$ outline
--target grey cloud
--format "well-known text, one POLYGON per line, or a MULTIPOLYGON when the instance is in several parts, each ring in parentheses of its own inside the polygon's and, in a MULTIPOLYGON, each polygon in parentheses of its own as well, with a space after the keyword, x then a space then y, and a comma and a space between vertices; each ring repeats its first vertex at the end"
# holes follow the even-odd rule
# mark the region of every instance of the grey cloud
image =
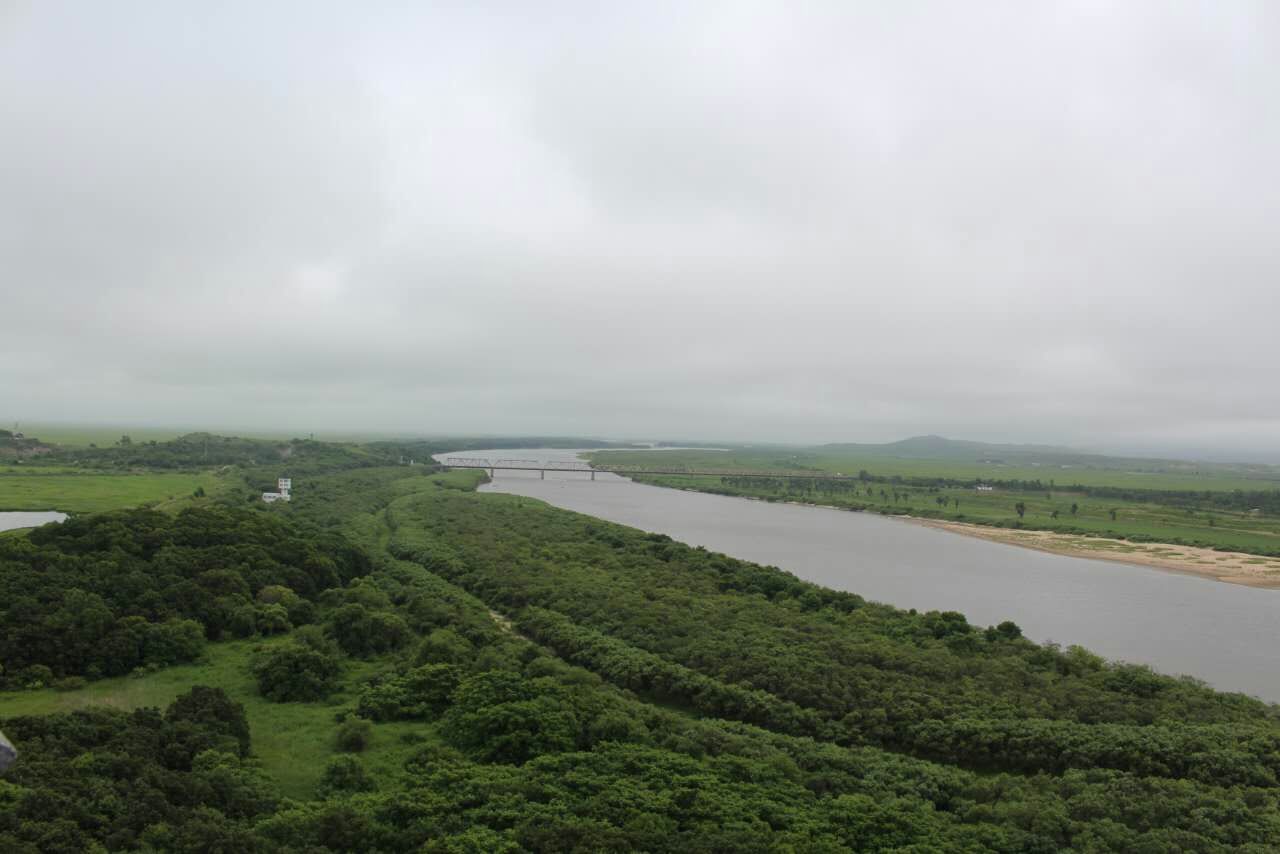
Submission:
POLYGON ((0 396, 10 417, 317 429, 574 433, 811 441, 875 440, 922 432, 1106 447, 1188 447, 1280 455, 1280 399, 1273 382, 1280 254, 1272 234, 1280 211, 1280 73, 1271 54, 1280 23, 1273 4, 920 4, 504 4, 438 7, 226 4, 193 10, 165 4, 17 4, 0 13, 0 257, 5 325, 0 351, 0 396))

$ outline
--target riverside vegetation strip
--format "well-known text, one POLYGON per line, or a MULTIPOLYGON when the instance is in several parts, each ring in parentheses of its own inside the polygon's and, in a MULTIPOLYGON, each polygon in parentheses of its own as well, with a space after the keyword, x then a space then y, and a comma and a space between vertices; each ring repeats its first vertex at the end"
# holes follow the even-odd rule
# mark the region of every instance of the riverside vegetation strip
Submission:
POLYGON ((790 575, 517 497, 473 492, 478 474, 363 466, 310 473, 292 506, 252 507, 231 496, 172 515, 127 511, 84 517, 0 542, 5 671, 0 725, 23 753, 0 784, 0 846, 11 851, 114 849, 278 851, 1064 851, 1270 851, 1280 834, 1280 720, 1275 707, 1088 654, 1030 643, 1013 624, 977 628, 953 612, 911 613, 799 581, 790 575), (133 654, 138 670, 112 678, 106 648, 133 654))

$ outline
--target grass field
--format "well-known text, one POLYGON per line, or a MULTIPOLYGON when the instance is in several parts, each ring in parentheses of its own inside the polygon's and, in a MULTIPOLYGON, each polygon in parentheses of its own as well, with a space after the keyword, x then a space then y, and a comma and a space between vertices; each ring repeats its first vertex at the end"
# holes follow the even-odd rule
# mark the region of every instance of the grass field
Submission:
MULTIPOLYGON (((163 708, 195 684, 221 688, 245 707, 251 730, 253 755, 258 758, 264 771, 277 781, 285 795, 301 799, 312 797, 326 762, 335 755, 336 711, 354 703, 357 684, 382 666, 377 662, 346 660, 341 686, 327 701, 316 703, 277 703, 260 697, 249 667, 254 647, 282 642, 283 638, 267 640, 228 641, 209 645, 202 663, 169 667, 151 674, 99 680, 80 690, 61 692, 50 689, 0 693, 0 717, 50 714, 94 706, 105 706, 126 711, 144 707, 163 708)), ((414 745, 404 739, 435 740, 433 728, 423 723, 387 723, 376 725, 369 748, 359 756, 370 772, 382 778, 399 771, 414 745)))
MULTIPOLYGON (((75 446, 86 446, 93 444, 104 447, 114 444, 124 435, 129 435, 134 442, 154 441, 161 442, 170 440, 191 431, 187 429, 164 427, 144 427, 121 425, 67 424, 36 422, 21 422, 18 428, 28 437, 37 438, 44 442, 75 446)), ((12 424, 6 425, 0 424, 8 429, 12 429, 12 424)))
POLYGON ((181 473, 147 473, 129 474, 90 472, 64 468, 41 468, 21 466, 0 467, 0 510, 57 510, 70 513, 94 512, 153 504, 160 507, 189 499, 198 487, 211 496, 229 487, 227 480, 211 472, 181 473))
MULTIPOLYGON (((26 435, 48 443, 85 448, 91 444, 103 447, 114 445, 126 433, 136 443, 153 441, 165 442, 193 432, 210 429, 206 427, 135 426, 116 424, 71 424, 51 422, 20 422, 18 428, 26 435)), ((314 432, 315 439, 336 442, 364 442, 400 438, 403 434, 398 432, 340 431, 314 432)), ((286 441, 293 438, 302 438, 312 434, 306 431, 282 429, 276 430, 254 430, 221 428, 213 432, 248 438, 286 441)), ((13 429, 12 421, 0 423, 0 428, 13 429)))
POLYGON ((1180 464, 1174 467, 1155 460, 1145 464, 1130 460, 1116 462, 1129 464, 1112 467, 1073 465, 1066 466, 988 463, 831 452, 818 449, 751 448, 726 451, 692 450, 652 451, 595 451, 587 456, 600 465, 651 465, 669 467, 730 469, 752 471, 817 471, 855 475, 863 469, 874 475, 913 477, 941 477, 966 480, 1040 480, 1064 488, 1070 485, 1123 487, 1170 490, 1208 490, 1212 491, 1280 489, 1280 470, 1270 466, 1239 466, 1216 464, 1180 464))

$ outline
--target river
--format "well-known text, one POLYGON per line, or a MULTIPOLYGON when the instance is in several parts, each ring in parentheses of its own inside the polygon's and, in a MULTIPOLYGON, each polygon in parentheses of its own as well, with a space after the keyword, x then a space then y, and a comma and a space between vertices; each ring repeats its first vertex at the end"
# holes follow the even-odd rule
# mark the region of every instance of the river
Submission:
POLYGON ((51 522, 59 522, 67 519, 67 514, 56 511, 0 511, 0 531, 34 527, 51 522))
MULTIPOLYGON (((1149 664, 1166 673, 1192 675, 1222 690, 1239 691, 1280 703, 1280 671, 1275 650, 1280 628, 1280 590, 1250 588, 1141 566, 1055 555, 965 536, 873 514, 774 503, 648 486, 608 474, 548 473, 501 471, 483 490, 525 495, 559 506, 751 561, 780 567, 803 579, 905 608, 955 610, 982 626, 1013 619, 1034 640, 1080 645, 1109 658, 1149 664)), ((470 457, 573 460, 578 452, 552 449, 468 451, 470 457)))

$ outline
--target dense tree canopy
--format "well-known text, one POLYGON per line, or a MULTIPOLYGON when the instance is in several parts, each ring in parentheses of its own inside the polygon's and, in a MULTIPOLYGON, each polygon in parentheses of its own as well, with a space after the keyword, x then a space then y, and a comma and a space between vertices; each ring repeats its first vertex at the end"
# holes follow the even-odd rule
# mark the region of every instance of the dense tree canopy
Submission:
POLYGON ((120 633, 141 653, 178 661, 221 635, 259 635, 242 673, 253 704, 329 724, 292 759, 318 766, 307 796, 285 798, 261 769, 245 708, 222 690, 195 685, 161 710, 95 710, 0 720, 22 758, 0 782, 0 850, 15 852, 117 850, 200 852, 616 852, 931 851, 1060 852, 1273 851, 1280 836, 1280 728, 1275 707, 1089 654, 1031 643, 1011 621, 980 628, 955 612, 910 613, 802 582, 785 573, 514 497, 469 494, 454 480, 398 469, 361 469, 316 477, 316 491, 333 501, 300 501, 282 514, 214 509, 178 514, 106 514, 0 541, 0 578, 11 595, 31 600, 1 627, 6 676, 13 658, 49 677, 109 670, 97 649, 120 633))
POLYGON ((304 529, 263 513, 214 507, 184 510, 175 517, 143 509, 76 518, 34 530, 27 537, 0 539, 0 660, 5 684, 18 688, 62 677, 120 675, 142 665, 165 665, 198 657, 206 639, 216 641, 225 635, 280 631, 313 618, 312 600, 322 592, 370 571, 368 557, 336 533, 304 529))

